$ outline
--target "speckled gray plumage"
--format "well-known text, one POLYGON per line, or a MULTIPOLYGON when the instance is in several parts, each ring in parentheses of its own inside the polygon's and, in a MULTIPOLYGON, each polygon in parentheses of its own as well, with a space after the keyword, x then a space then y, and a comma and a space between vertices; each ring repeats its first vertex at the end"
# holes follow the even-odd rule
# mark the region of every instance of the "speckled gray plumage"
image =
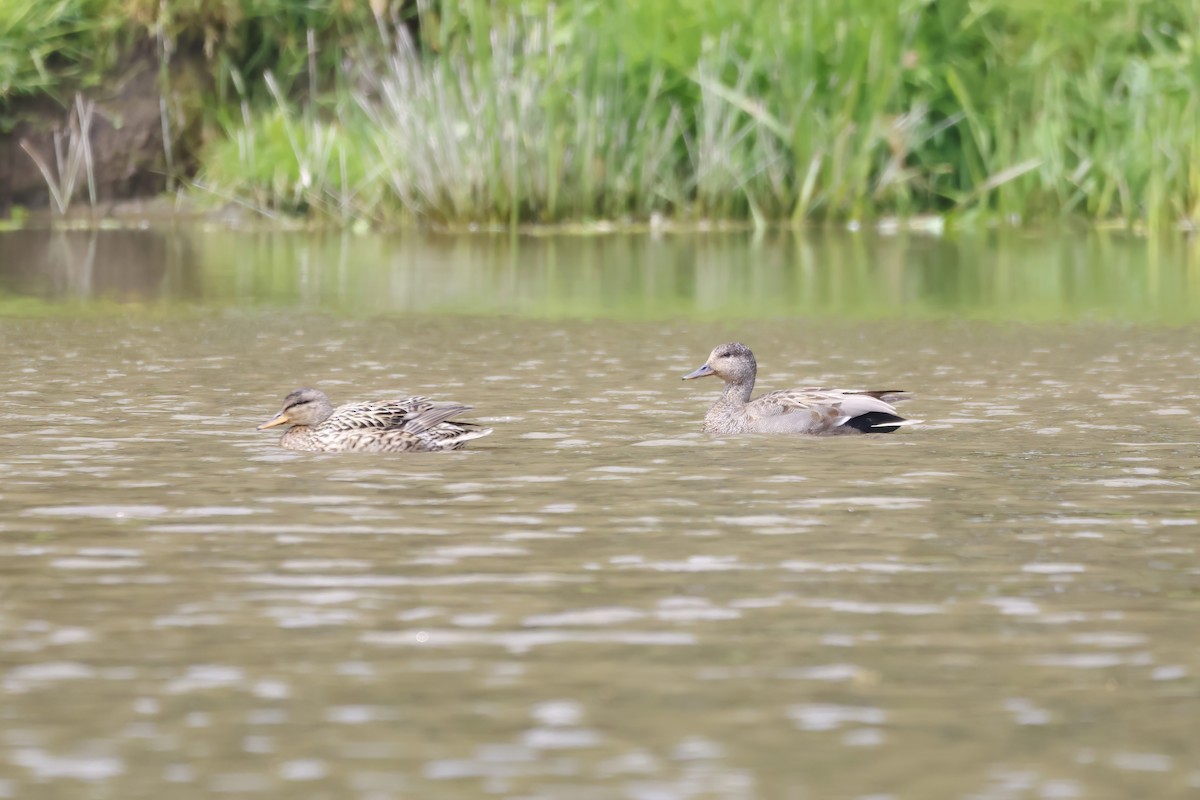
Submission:
POLYGON ((758 367, 752 351, 742 343, 728 343, 714 348, 705 364, 684 378, 689 379, 714 375, 726 382, 722 394, 706 414, 703 427, 704 432, 719 434, 759 433, 776 434, 838 435, 871 432, 890 432, 906 422, 883 397, 903 394, 902 390, 882 390, 862 391, 810 388, 773 391, 751 400, 758 367))

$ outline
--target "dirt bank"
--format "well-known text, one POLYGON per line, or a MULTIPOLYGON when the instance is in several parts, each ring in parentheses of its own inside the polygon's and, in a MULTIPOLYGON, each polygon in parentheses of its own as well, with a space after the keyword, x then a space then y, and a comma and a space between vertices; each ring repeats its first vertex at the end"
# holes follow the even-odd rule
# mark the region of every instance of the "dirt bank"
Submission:
MULTIPOLYGON (((89 136, 93 181, 97 203, 154 195, 168 188, 168 174, 189 175, 194 171, 195 155, 201 139, 198 108, 204 89, 210 80, 202 60, 190 55, 176 56, 169 67, 169 88, 165 103, 161 100, 158 57, 151 43, 133 52, 100 87, 80 92, 83 107, 91 106, 89 136), (164 129, 168 131, 170 166, 164 141, 164 129)), ((19 120, 10 133, 0 133, 0 214, 17 205, 35 209, 48 207, 52 201, 46 178, 22 143, 40 157, 61 189, 66 183, 71 147, 82 148, 81 123, 75 95, 54 99, 43 97, 17 101, 5 109, 6 115, 19 120), (63 164, 60 168, 55 153, 56 132, 63 164)), ((81 157, 75 176, 72 205, 87 206, 89 199, 86 168, 81 157)))

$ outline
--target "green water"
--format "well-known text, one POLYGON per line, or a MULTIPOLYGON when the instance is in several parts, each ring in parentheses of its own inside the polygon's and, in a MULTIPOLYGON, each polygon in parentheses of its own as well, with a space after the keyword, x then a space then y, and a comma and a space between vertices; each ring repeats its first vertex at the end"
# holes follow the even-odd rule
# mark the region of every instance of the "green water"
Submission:
POLYGON ((964 234, 953 240, 916 235, 890 236, 814 232, 808 236, 738 234, 568 237, 320 235, 188 230, 179 232, 129 231, 3 234, 0 309, 29 314, 48 304, 47 310, 98 302, 305 308, 340 314, 422 313, 567 318, 735 320, 811 316, 859 319, 964 317, 995 320, 1054 321, 1086 319, 1186 323, 1200 317, 1200 248, 1188 238, 1145 239, 1119 234, 1042 235, 1016 232, 964 234))

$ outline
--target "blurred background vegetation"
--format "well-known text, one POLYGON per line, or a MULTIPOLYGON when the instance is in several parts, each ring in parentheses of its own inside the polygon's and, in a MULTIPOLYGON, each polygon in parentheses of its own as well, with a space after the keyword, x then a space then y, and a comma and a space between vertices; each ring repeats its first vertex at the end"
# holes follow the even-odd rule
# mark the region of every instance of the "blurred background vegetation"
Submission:
POLYGON ((164 130, 198 124, 202 135, 167 164, 196 194, 264 211, 345 223, 487 225, 633 220, 793 222, 872 219, 890 215, 1049 221, 1076 218, 1160 227, 1200 221, 1200 3, 1195 0, 845 0, 837 4, 808 0, 648 0, 644 2, 523 0, 5 0, 0 5, 0 137, 16 127, 31 102, 52 100, 67 109, 75 96, 116 81, 132 59, 154 59, 164 97, 164 130), (171 66, 187 58, 202 64, 209 81, 179 81, 171 66))

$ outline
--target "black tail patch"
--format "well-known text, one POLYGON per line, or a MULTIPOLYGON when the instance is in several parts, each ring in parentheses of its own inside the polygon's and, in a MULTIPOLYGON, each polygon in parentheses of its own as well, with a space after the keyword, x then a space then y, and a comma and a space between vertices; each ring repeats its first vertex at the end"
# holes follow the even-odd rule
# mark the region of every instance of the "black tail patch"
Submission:
POLYGON ((898 429, 899 424, 890 425, 886 423, 904 423, 905 418, 885 412, 869 412, 847 420, 844 425, 864 433, 891 433, 898 429))

